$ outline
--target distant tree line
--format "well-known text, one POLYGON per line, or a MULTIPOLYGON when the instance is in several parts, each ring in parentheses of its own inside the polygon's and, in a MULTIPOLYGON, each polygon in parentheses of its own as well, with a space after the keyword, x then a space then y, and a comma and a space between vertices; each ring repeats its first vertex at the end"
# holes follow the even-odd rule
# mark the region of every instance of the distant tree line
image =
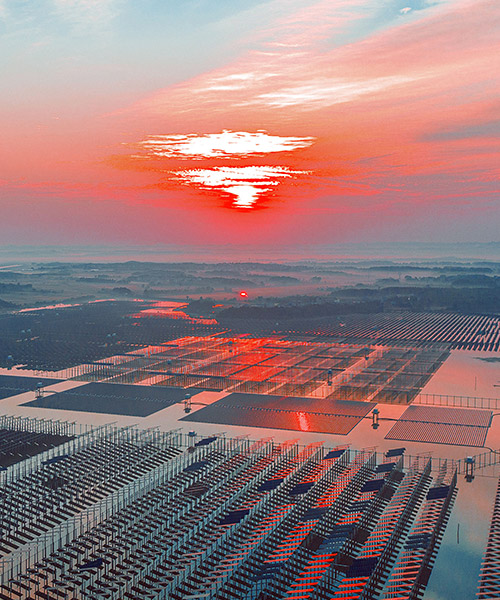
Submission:
MULTIPOLYGON (((395 286, 378 289, 348 289, 338 290, 338 298, 332 299, 337 294, 333 293, 328 301, 313 301, 309 298, 303 298, 302 303, 291 306, 282 304, 275 306, 256 306, 248 305, 226 308, 217 313, 217 319, 222 324, 234 320, 271 320, 276 321, 356 314, 366 314, 399 310, 419 312, 424 311, 449 311, 469 313, 477 313, 500 314, 500 286, 498 282, 493 286, 489 284, 484 287, 456 287, 452 286, 440 287, 425 287, 395 286)), ((200 315, 209 307, 200 303, 197 307, 200 315)))
POLYGON ((266 319, 277 320, 341 315, 360 313, 373 313, 383 311, 383 303, 379 301, 367 301, 365 302, 339 302, 317 303, 304 304, 299 306, 281 306, 267 307, 246 305, 239 307, 230 307, 220 311, 217 315, 217 320, 222 323, 226 320, 239 319, 266 319))

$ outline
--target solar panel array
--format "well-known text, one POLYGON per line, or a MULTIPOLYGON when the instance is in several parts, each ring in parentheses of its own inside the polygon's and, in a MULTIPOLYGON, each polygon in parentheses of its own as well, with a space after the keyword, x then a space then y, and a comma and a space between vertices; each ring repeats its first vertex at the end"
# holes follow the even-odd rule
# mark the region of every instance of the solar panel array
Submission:
POLYGON ((296 321, 293 326, 296 333, 331 337, 351 340, 356 343, 374 343, 387 344, 410 343, 416 345, 424 345, 440 343, 449 344, 450 348, 491 351, 497 352, 500 348, 500 318, 496 316, 476 315, 469 315, 457 313, 427 312, 385 312, 372 314, 346 315, 340 320, 325 319, 326 323, 318 326, 311 330, 311 326, 305 321, 296 321))
POLYGON ((62 444, 73 438, 74 429, 73 424, 47 421, 35 419, 14 417, 4 415, 0 417, 0 471, 5 471, 10 466, 37 455, 62 444))
POLYGON ((227 337, 213 335, 202 337, 188 336, 162 345, 154 346, 109 358, 68 370, 65 376, 79 380, 175 387, 201 388, 209 390, 278 395, 293 397, 331 397, 348 400, 372 400, 377 402, 409 404, 449 354, 441 349, 373 346, 319 342, 304 342, 273 338, 227 337))
POLYGON ((9 367, 15 364, 28 369, 48 371, 59 371, 145 346, 152 343, 161 343, 186 335, 202 335, 221 331, 221 326, 204 321, 200 324, 193 319, 184 319, 145 317, 141 318, 141 314, 134 314, 138 309, 145 308, 151 303, 139 303, 135 301, 113 300, 83 303, 79 305, 45 310, 19 311, 0 314, 0 367, 9 367))
MULTIPOLYGON (((419 458, 405 470, 401 448, 379 459, 373 450, 353 451, 346 447, 324 448, 322 441, 300 447, 295 441, 277 444, 270 440, 228 439, 216 436, 201 438, 134 428, 120 429, 110 426, 90 431, 45 454, 28 469, 4 472, 0 554, 0 599, 5 600, 136 600, 168 598, 174 600, 202 598, 231 600, 273 598, 286 600, 372 598, 388 583, 397 566, 407 559, 408 551, 423 544, 418 534, 423 523, 432 539, 432 556, 437 551, 454 495, 455 480, 451 474, 445 486, 441 474, 433 481, 430 458, 419 458), (440 518, 429 518, 431 503, 441 506, 440 518)), ((413 554, 413 564, 430 571, 432 562, 426 554, 413 554)))
MULTIPOLYGON (((120 384, 98 383, 90 383, 70 390, 44 396, 24 404, 24 406, 40 407, 64 410, 92 412, 145 417, 178 402, 184 401, 185 391, 177 387, 167 387, 137 386, 120 384)), ((197 389, 190 389, 190 394, 195 395, 201 391, 197 389)))
POLYGON ((454 465, 446 461, 442 465, 440 471, 428 492, 421 510, 404 545, 404 549, 386 583, 382 596, 383 600, 408 600, 421 598, 424 593, 449 519, 451 507, 456 495, 457 474, 454 465))
POLYGON ((386 435, 386 439, 456 445, 480 447, 484 445, 491 422, 492 412, 486 410, 464 409, 413 405, 409 407, 386 435))
POLYGON ((217 423, 222 424, 317 432, 342 435, 346 435, 377 405, 373 403, 341 401, 332 399, 291 398, 284 396, 233 393, 183 418, 184 421, 217 423))
POLYGON ((35 390, 39 382, 46 386, 60 382, 60 379, 48 378, 40 378, 12 375, 0 375, 0 399, 9 397, 23 393, 35 390))

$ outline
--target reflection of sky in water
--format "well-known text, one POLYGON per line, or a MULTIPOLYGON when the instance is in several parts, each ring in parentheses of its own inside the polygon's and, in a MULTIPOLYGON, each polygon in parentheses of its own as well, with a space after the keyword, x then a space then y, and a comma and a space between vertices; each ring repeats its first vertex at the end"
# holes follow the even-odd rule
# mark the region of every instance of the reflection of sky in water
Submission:
POLYGON ((500 354, 491 352, 474 352, 462 350, 455 350, 440 368, 437 373, 422 390, 423 393, 429 393, 478 397, 491 397, 496 398, 500 397, 500 388, 494 385, 500 383, 500 362, 487 362, 484 358, 499 358, 500 354))
POLYGON ((490 469, 487 476, 478 475, 471 484, 465 482, 463 475, 459 475, 458 482, 459 491, 435 565, 424 598, 428 600, 468 600, 475 597, 481 563, 488 536, 490 522, 497 485, 499 470, 490 469), (459 529, 459 543, 457 543, 457 529, 459 529))
POLYGON ((153 303, 153 308, 144 309, 130 316, 134 318, 160 317, 186 320, 192 323, 205 324, 215 324, 218 322, 212 318, 193 317, 180 309, 187 307, 188 303, 176 302, 160 302, 162 301, 153 303))

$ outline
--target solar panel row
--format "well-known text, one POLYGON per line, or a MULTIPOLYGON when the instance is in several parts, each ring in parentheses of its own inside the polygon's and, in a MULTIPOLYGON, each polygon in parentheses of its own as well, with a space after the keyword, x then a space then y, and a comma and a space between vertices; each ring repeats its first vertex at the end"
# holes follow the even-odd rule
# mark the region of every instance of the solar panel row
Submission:
MULTIPOLYGON (((46 395, 23 405, 28 406, 78 411, 137 416, 144 417, 184 400, 186 391, 182 388, 176 387, 161 387, 128 385, 105 383, 91 383, 58 393, 46 395)), ((194 395, 202 391, 190 387, 189 394, 194 395)))
POLYGON ((483 447, 485 442, 488 431, 488 427, 439 423, 408 421, 399 420, 391 429, 384 438, 389 439, 403 441, 408 441, 476 447, 483 447))

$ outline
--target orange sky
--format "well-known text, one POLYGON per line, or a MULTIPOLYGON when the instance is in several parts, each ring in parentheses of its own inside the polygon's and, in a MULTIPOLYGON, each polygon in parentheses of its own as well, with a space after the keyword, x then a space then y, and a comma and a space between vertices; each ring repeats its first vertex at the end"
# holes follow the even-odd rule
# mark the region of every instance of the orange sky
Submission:
POLYGON ((499 209, 500 57, 500 4, 489 0, 378 2, 374 0, 222 2, 215 15, 208 2, 188 2, 180 9, 176 3, 147 0, 139 14, 137 5, 124 0, 42 0, 32 14, 13 0, 4 0, 0 7, 5 92, 0 97, 0 172, 1 232, 5 243, 229 243, 286 243, 401 240, 498 241, 499 209))

